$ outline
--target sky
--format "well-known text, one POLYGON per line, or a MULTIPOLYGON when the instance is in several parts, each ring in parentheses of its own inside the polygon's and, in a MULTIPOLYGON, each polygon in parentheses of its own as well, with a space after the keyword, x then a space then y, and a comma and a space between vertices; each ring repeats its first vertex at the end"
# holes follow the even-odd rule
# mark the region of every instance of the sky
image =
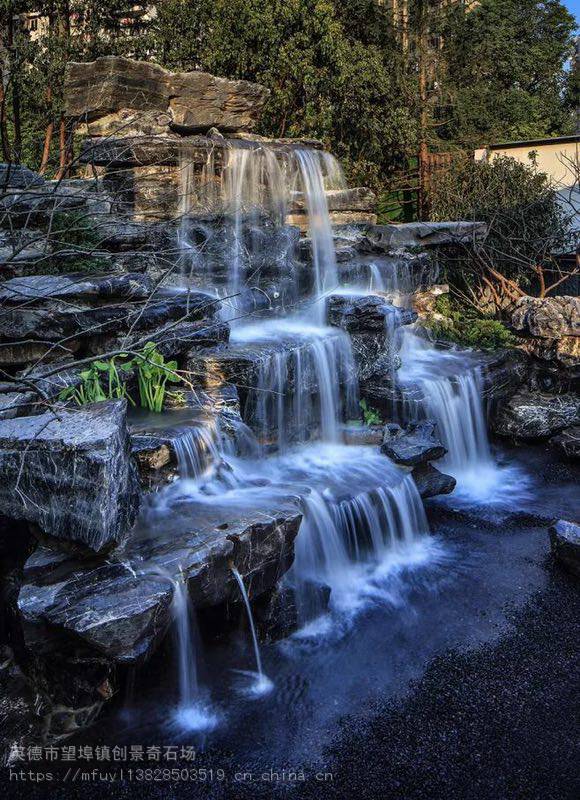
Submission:
POLYGON ((580 26, 580 0, 564 0, 564 4, 576 17, 578 23, 580 26))

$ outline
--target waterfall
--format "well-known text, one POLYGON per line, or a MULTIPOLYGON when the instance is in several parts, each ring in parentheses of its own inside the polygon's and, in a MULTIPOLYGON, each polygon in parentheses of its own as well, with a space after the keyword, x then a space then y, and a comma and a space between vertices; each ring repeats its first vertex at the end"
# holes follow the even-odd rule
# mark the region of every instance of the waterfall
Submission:
POLYGON ((339 441, 341 419, 358 417, 356 373, 350 340, 346 333, 336 328, 309 328, 303 324, 285 325, 264 327, 260 331, 239 329, 235 341, 240 341, 240 337, 263 336, 264 340, 272 342, 272 352, 261 358, 254 387, 249 390, 246 401, 246 416, 262 442, 275 442, 278 450, 283 451, 289 445, 319 437, 324 441, 339 441))
POLYGON ((178 677, 179 697, 178 704, 174 717, 175 722, 180 728, 190 731, 210 730, 216 726, 218 720, 216 716, 203 701, 198 680, 195 640, 195 628, 186 580, 176 580, 174 584, 173 609, 175 625, 178 665, 178 677))
MULTIPOLYGON (((337 502, 315 490, 303 500, 304 518, 296 544, 296 557, 290 579, 295 590, 299 616, 302 623, 314 618, 324 610, 321 600, 320 585, 328 585, 331 590, 331 603, 336 606, 349 603, 353 582, 361 581, 359 573, 353 571, 353 565, 376 566, 388 553, 416 542, 429 530, 420 496, 410 475, 399 475, 395 485, 381 485, 337 502)), ((376 481, 378 476, 369 472, 368 479, 376 481)))
POLYGON ((438 350, 429 342, 412 331, 405 331, 400 353, 403 365, 398 375, 403 399, 403 412, 408 419, 432 418, 437 422, 439 434, 449 453, 438 463, 443 469, 456 477, 460 483, 470 473, 478 470, 494 468, 487 431, 483 401, 482 369, 465 354, 454 350, 438 350))
MULTIPOLYGON (((337 287, 338 283, 335 251, 323 173, 321 167, 321 155, 316 151, 298 149, 295 154, 296 160, 299 168, 308 217, 308 228, 312 243, 312 252, 315 277, 315 296, 318 300, 326 293, 337 287)), ((319 302, 314 307, 314 314, 317 321, 323 321, 325 310, 323 304, 319 302)))
POLYGON ((215 423, 206 425, 193 425, 177 429, 171 436, 171 443, 176 456, 180 478, 196 479, 206 475, 210 468, 219 463, 221 457, 220 452, 220 439, 215 423))
POLYGON ((251 633, 257 672, 257 679, 252 688, 252 694, 264 694, 268 692, 273 688, 273 684, 263 672, 259 646, 256 630, 251 607, 246 589, 239 571, 232 565, 231 570, 238 584, 243 600, 251 633))

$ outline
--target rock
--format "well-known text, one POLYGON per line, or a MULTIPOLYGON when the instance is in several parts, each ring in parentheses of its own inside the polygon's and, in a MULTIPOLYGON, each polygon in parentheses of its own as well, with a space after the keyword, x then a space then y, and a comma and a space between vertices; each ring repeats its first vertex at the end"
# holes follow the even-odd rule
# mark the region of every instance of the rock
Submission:
POLYGON ((230 328, 227 323, 209 320, 199 320, 192 322, 171 323, 147 336, 147 341, 153 341, 166 359, 171 359, 198 349, 217 347, 228 343, 230 328))
POLYGON ((492 426, 493 431, 499 435, 518 439, 531 440, 547 438, 565 428, 572 427, 580 422, 580 398, 574 394, 549 395, 544 393, 522 391, 510 399, 500 410, 493 419, 492 426))
POLYGON ((169 130, 169 126, 183 132, 206 131, 213 127, 226 131, 248 131, 252 129, 269 94, 264 86, 246 81, 218 78, 202 71, 173 73, 153 63, 114 56, 106 56, 87 63, 68 63, 65 72, 65 112, 68 116, 84 118, 93 123, 89 129, 105 136, 122 127, 123 118, 128 124, 130 129, 144 132, 169 130), (101 125, 95 127, 94 120, 105 118, 101 125), (137 112, 147 112, 143 123, 137 112), (115 117, 121 111, 123 116, 115 117))
MULTIPOLYGON (((329 212, 340 211, 351 211, 374 212, 376 206, 377 200, 376 194, 370 189, 366 187, 353 187, 355 188, 337 189, 329 190, 325 193, 329 212)), ((291 213, 304 211, 306 207, 306 201, 302 193, 294 193, 290 210, 291 213)))
POLYGON ((580 459, 580 426, 573 426, 564 430, 558 435, 550 439, 550 444, 555 446, 568 458, 572 460, 576 460, 580 459))
POLYGON ((412 475, 420 495, 424 499, 430 498, 439 495, 452 493, 456 485, 456 479, 448 474, 443 473, 430 464, 423 464, 413 469, 412 475))
POLYGON ((112 298, 120 299, 145 300, 153 293, 154 285, 150 277, 136 273, 129 273, 118 275, 94 275, 90 273, 69 273, 65 275, 32 275, 9 280, 0 285, 0 303, 9 304, 27 304, 62 299, 86 299, 94 301, 112 298))
POLYGON ((70 117, 82 117, 90 121, 123 109, 129 109, 137 111, 167 111, 171 92, 170 85, 171 73, 154 63, 113 56, 97 58, 94 62, 83 63, 70 62, 66 65, 64 86, 65 114, 70 117))
POLYGON ((559 363, 566 367, 578 367, 580 363, 580 298, 571 296, 559 296, 543 298, 536 298, 525 296, 518 300, 511 319, 512 327, 522 334, 521 347, 540 360, 559 363))
POLYGON ((0 420, 23 416, 34 413, 34 406, 38 399, 38 395, 33 392, 25 391, 15 391, 0 394, 0 420))
POLYGON ((559 520, 556 524, 550 527, 549 531, 551 550, 554 557, 562 566, 577 577, 580 577, 580 525, 574 522, 565 520, 559 520))
POLYGON ((171 321, 193 321, 213 316, 218 311, 215 299, 204 293, 191 291, 175 291, 167 289, 160 289, 146 299, 137 302, 125 301, 93 304, 82 297, 77 303, 49 299, 36 303, 27 303, 24 308, 6 308, 0 320, 0 339, 8 340, 11 344, 20 339, 41 340, 47 342, 99 336, 112 332, 147 331, 171 321))
POLYGON ((530 361, 526 354, 514 349, 504 349, 482 357, 481 361, 484 381, 483 395, 489 407, 493 409, 497 408, 499 404, 513 397, 530 376, 530 361))
POLYGON ((224 132, 247 131, 252 130, 270 93, 265 87, 248 81, 219 78, 203 72, 176 73, 171 80, 171 94, 169 109, 172 116, 172 127, 181 132, 194 133, 215 127, 224 132))
POLYGON ((406 466, 416 466, 442 457, 447 451, 436 435, 436 424, 428 420, 409 425, 404 431, 400 426, 393 424, 385 425, 381 452, 396 463, 406 466))
POLYGON ((411 302, 414 310, 421 319, 439 320, 443 318, 443 315, 437 313, 436 308, 437 299, 442 296, 449 294, 449 287, 446 283, 439 285, 434 285, 427 288, 418 290, 413 293, 411 302))
POLYGON ((379 295, 362 295, 354 293, 348 294, 331 295, 328 299, 327 308, 327 318, 329 324, 347 331, 350 337, 359 375, 363 380, 375 371, 377 359, 385 356, 393 360, 399 348, 397 331, 403 325, 412 324, 418 316, 414 312, 398 308, 388 303, 384 297, 379 295))
POLYGON ((42 548, 29 559, 25 567, 25 582, 20 591, 18 605, 22 617, 25 643, 32 652, 44 654, 62 650, 71 637, 114 661, 123 662, 137 661, 151 650, 165 632, 170 621, 170 608, 173 595, 173 584, 169 578, 159 575, 139 575, 124 563, 97 563, 93 566, 53 557, 53 553, 42 548))
POLYGON ((22 164, 4 163, 0 163, 0 194, 8 189, 24 189, 34 187, 38 187, 44 185, 45 179, 40 175, 22 164))
POLYGON ((365 252, 383 253, 398 248, 405 248, 423 246, 464 244, 476 241, 484 236, 487 230, 486 224, 482 222, 460 221, 450 222, 419 222, 383 225, 369 225, 365 232, 365 241, 361 246, 365 252))
POLYGON ((543 298, 537 298, 526 296, 518 300, 512 316, 511 324, 514 329, 537 337, 549 339, 558 339, 564 336, 580 336, 580 298, 571 296, 559 296, 543 298))
POLYGON ((125 539, 134 521, 138 504, 137 482, 130 456, 130 446, 126 423, 126 404, 123 399, 95 404, 72 411, 65 410, 53 411, 31 417, 22 417, 0 421, 0 468, 4 477, 0 491, 0 513, 12 519, 25 519, 38 525, 43 533, 51 537, 64 547, 78 547, 82 550, 98 552, 109 549, 125 539))
POLYGON ((239 599, 239 589, 231 570, 232 563, 240 571, 251 599, 271 590, 293 562, 293 543, 301 521, 301 514, 293 509, 271 509, 267 515, 257 512, 245 516, 209 508, 192 519, 190 506, 174 513, 163 527, 166 535, 160 536, 157 521, 151 523, 154 528, 131 540, 116 562, 81 562, 61 557, 41 547, 29 558, 24 569, 24 583, 20 591, 18 606, 25 621, 24 634, 27 648, 39 652, 60 652, 64 643, 81 643, 117 663, 131 663, 149 656, 171 622, 171 604, 176 580, 186 580, 194 608, 206 608, 239 599))

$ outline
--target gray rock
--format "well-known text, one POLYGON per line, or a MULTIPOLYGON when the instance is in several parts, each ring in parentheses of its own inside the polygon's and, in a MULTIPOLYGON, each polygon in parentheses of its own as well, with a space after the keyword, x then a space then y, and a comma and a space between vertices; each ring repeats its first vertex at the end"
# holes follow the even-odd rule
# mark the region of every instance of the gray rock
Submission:
POLYGON ((125 538, 135 518, 138 502, 136 477, 130 457, 130 446, 126 423, 126 402, 121 400, 104 402, 72 411, 47 412, 33 417, 22 417, 0 421, 0 468, 4 477, 0 491, 0 513, 12 519, 24 519, 37 524, 43 533, 53 538, 62 545, 97 552, 108 549, 125 538))
POLYGON ((430 464, 423 464, 413 469, 412 475, 420 495, 424 499, 430 498, 439 495, 452 493, 456 485, 456 478, 442 472, 430 464))
POLYGON ((396 463, 406 466, 416 466, 442 457, 447 451, 436 435, 436 424, 428 420, 409 425, 404 431, 399 425, 390 424, 385 426, 381 452, 396 463))
POLYGON ((22 618, 25 641, 29 648, 36 653, 49 653, 60 648, 71 636, 112 660, 132 663, 147 654, 165 631, 170 620, 170 607, 173 595, 173 584, 167 577, 152 575, 137 575, 124 563, 85 565, 65 560, 41 549, 29 561, 26 567, 26 581, 19 592, 18 605, 22 618))
POLYGON ((202 608, 239 600, 239 589, 231 570, 232 563, 238 568, 251 598, 270 592, 293 561, 293 544, 301 519, 301 514, 292 509, 238 516, 209 509, 204 517, 197 513, 192 524, 191 507, 173 515, 161 537, 158 527, 131 541, 115 562, 80 562, 60 557, 42 547, 30 557, 24 568, 24 584, 20 591, 18 605, 24 621, 25 642, 29 649, 48 653, 61 650, 64 642, 80 642, 115 662, 129 663, 149 656, 171 623, 171 605, 175 581, 186 580, 193 606, 202 608))
POLYGON ((498 435, 519 439, 530 440, 547 438, 564 429, 580 423, 580 398, 572 394, 550 395, 538 392, 520 392, 513 397, 502 407, 493 420, 492 429, 498 435))
POLYGON ((145 62, 114 56, 97 58, 94 62, 83 63, 70 62, 66 65, 64 91, 66 115, 70 117, 83 117, 89 121, 122 109, 132 109, 138 111, 166 111, 169 103, 171 73, 155 63, 145 62))
POLYGON ((87 299, 94 301, 110 298, 138 300, 144 300, 152 294, 154 287, 151 277, 133 272, 119 275, 95 275, 91 273, 69 273, 65 275, 34 275, 11 279, 0 285, 0 304, 24 304, 28 307, 32 303, 42 303, 46 301, 66 298, 87 299))
MULTIPOLYGON (((263 86, 246 81, 218 78, 203 72, 172 73, 153 63, 114 56, 106 56, 87 63, 68 63, 65 73, 65 112, 68 116, 81 117, 91 121, 123 111, 129 117, 129 125, 136 130, 163 130, 163 121, 183 132, 194 132, 215 127, 224 131, 248 131, 252 129, 270 92, 263 86), (146 123, 139 123, 139 115, 133 112, 146 112, 146 123), (155 115, 154 125, 151 129, 151 112, 155 115)), ((105 126, 108 135, 110 128, 105 126)))
POLYGON ((8 189, 19 189, 42 186, 46 181, 43 177, 22 164, 4 163, 0 163, 0 193, 8 189))
POLYGON ((580 525, 574 522, 565 520, 559 520, 556 524, 550 527, 549 531, 551 550, 554 557, 561 565, 577 577, 580 577, 580 525))
POLYGON ((161 289, 147 299, 137 302, 128 301, 90 304, 81 298, 76 304, 69 301, 47 300, 40 304, 28 304, 24 307, 6 308, 0 319, 0 338, 12 343, 20 339, 41 340, 47 342, 58 342, 64 338, 71 339, 92 337, 114 332, 147 331, 173 320, 193 321, 213 316, 217 309, 216 300, 203 292, 173 291, 161 289))
POLYGON ((554 437, 550 440, 550 444, 555 446, 568 458, 574 460, 580 459, 580 426, 573 426, 564 430, 558 435, 554 437))
POLYGON ((398 248, 404 248, 422 246, 464 244, 481 239, 486 234, 487 226, 482 222, 460 221, 451 221, 447 222, 419 222, 383 225, 368 225, 365 232, 365 241, 361 242, 360 249, 366 252, 382 253, 398 248))
POLYGON ((571 296, 559 296, 543 298, 537 298, 526 296, 517 301, 511 322, 514 329, 537 337, 549 339, 559 339, 564 336, 580 336, 580 298, 571 296))

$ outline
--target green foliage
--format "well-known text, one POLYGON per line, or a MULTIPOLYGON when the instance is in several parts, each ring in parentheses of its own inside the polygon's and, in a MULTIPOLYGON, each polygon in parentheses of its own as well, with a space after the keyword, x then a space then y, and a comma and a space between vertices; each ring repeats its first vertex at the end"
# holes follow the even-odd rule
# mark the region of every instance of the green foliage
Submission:
POLYGON ((485 317, 475 316, 473 312, 454 306, 449 295, 440 295, 435 301, 435 311, 444 317, 444 320, 434 320, 428 325, 435 338, 447 340, 464 347, 471 347, 486 350, 493 350, 512 346, 515 340, 511 333, 501 321, 485 317))
POLYGON ((136 404, 127 392, 127 382, 123 380, 120 372, 128 373, 136 369, 141 406, 157 413, 162 412, 167 382, 178 383, 181 379, 177 372, 177 361, 166 361, 153 342, 148 342, 143 349, 131 359, 124 355, 106 360, 96 360, 85 370, 80 373, 81 385, 68 387, 59 394, 59 399, 64 401, 72 399, 79 405, 117 398, 125 398, 134 406, 136 404))
POLYGON ((367 426, 375 426, 383 424, 380 414, 377 409, 373 407, 368 405, 366 399, 361 399, 359 405, 363 413, 364 424, 367 426))
POLYGON ((475 147, 495 142, 539 137, 574 131, 571 103, 563 101, 563 95, 570 78, 564 67, 571 54, 576 24, 573 16, 559 0, 481 0, 476 4, 449 4, 442 24, 444 73, 439 76, 442 86, 442 104, 439 134, 442 138, 475 147))
POLYGON ((130 371, 133 366, 132 361, 124 361, 118 364, 115 357, 105 361, 97 360, 91 363, 89 367, 80 373, 81 383, 77 386, 68 387, 59 393, 59 400, 63 401, 72 399, 79 405, 117 398, 126 398, 131 404, 135 405, 127 392, 126 383, 122 380, 119 370, 126 372, 130 371))
POLYGON ((154 343, 150 342, 144 346, 142 353, 136 356, 133 363, 137 370, 141 406, 157 413, 162 411, 166 390, 167 382, 179 383, 182 379, 176 374, 177 366, 177 361, 165 362, 164 356, 158 351, 154 343))
POLYGON ((570 245, 569 219, 546 175, 538 171, 532 164, 528 166, 508 157, 499 157, 489 161, 474 161, 468 158, 458 160, 452 168, 438 180, 431 193, 432 216, 434 220, 457 219, 482 221, 488 224, 488 233, 475 252, 467 252, 458 262, 447 262, 447 279, 457 286, 472 285, 474 275, 477 281, 485 267, 489 266, 527 292, 538 291, 539 269, 558 269, 554 254, 565 251, 570 245))

